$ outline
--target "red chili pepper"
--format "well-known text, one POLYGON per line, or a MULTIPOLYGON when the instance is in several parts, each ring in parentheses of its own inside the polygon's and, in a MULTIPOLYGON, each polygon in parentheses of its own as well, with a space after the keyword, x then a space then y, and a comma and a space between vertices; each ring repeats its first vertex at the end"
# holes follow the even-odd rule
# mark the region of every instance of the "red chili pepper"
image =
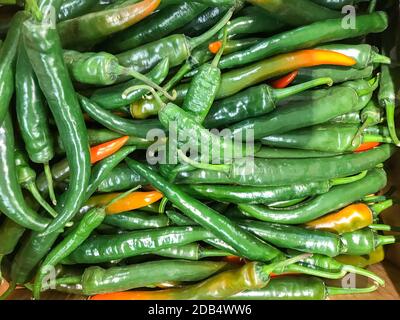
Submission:
POLYGON ((372 149, 379 146, 381 144, 378 142, 368 142, 361 144, 354 152, 358 153, 360 152, 364 152, 372 149))
POLYGON ((90 150, 91 159, 91 163, 93 164, 102 160, 113 154, 123 147, 128 140, 130 136, 125 136, 120 138, 113 140, 107 142, 93 147, 90 150))
POLYGON ((294 81, 298 74, 299 73, 298 70, 296 70, 286 75, 281 78, 276 80, 271 83, 271 86, 276 89, 282 89, 287 87, 294 81))

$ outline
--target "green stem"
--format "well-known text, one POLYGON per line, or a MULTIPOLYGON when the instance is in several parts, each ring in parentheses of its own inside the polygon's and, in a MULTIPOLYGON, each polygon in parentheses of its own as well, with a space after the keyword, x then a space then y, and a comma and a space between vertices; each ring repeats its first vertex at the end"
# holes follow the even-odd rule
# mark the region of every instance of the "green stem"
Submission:
POLYGON ((304 197, 304 198, 290 200, 288 201, 281 201, 267 204, 268 207, 275 208, 286 208, 294 206, 301 203, 307 199, 308 199, 308 197, 304 197))
POLYGON ((386 111, 387 123, 391 138, 392 138, 394 143, 398 146, 400 146, 400 141, 397 135, 395 123, 395 109, 396 107, 394 102, 392 102, 386 101, 385 106, 386 104, 386 111))
POLYGON ((220 49, 216 55, 215 56, 212 62, 212 66, 214 67, 218 67, 218 65, 223 54, 227 43, 228 35, 227 27, 225 25, 224 32, 224 33, 222 45, 220 49))
POLYGON ((288 259, 267 265, 263 266, 263 273, 267 275, 269 275, 274 272, 280 272, 285 269, 292 266, 296 266, 294 265, 299 262, 312 256, 312 254, 309 254, 305 253, 307 254, 302 254, 288 259))
POLYGON ((394 236, 385 236, 379 235, 378 234, 376 243, 377 241, 376 247, 384 246, 386 245, 395 244, 397 242, 397 238, 394 236))
POLYGON ((384 55, 382 55, 374 51, 372 54, 372 63, 375 64, 391 64, 391 58, 384 55))
POLYGON ((364 143, 371 142, 375 142, 386 143, 393 144, 393 140, 389 137, 382 136, 380 135, 366 134, 365 136, 364 134, 363 141, 364 143))
POLYGON ((231 167, 231 165, 226 164, 216 165, 210 164, 200 163, 191 159, 184 154, 181 150, 178 150, 178 155, 181 159, 183 161, 189 164, 195 168, 205 170, 216 171, 221 172, 230 173, 231 167))
POLYGON ((305 91, 319 86, 324 85, 332 86, 333 82, 332 78, 325 77, 324 78, 320 78, 316 79, 303 83, 286 88, 282 89, 273 89, 273 95, 276 101, 279 101, 289 97, 300 93, 305 91))
POLYGON ((57 204, 57 202, 54 189, 53 179, 49 163, 45 163, 44 166, 44 171, 46 179, 48 186, 49 195, 50 199, 51 200, 53 205, 56 206, 57 204))
POLYGON ((349 177, 333 179, 331 180, 331 184, 332 186, 336 186, 340 185, 349 184, 363 179, 367 175, 368 171, 366 170, 357 175, 349 177))
POLYGON ((0 301, 6 300, 15 290, 16 288, 16 284, 15 282, 11 282, 9 285, 8 289, 0 296, 0 301))
POLYGON ((43 198, 37 188, 34 182, 30 182, 25 185, 27 190, 31 193, 34 198, 50 215, 55 218, 59 215, 58 214, 43 198))
POLYGON ((329 272, 321 270, 310 268, 300 265, 295 264, 290 266, 286 267, 283 273, 292 272, 300 273, 310 275, 324 278, 329 279, 339 279, 343 278, 346 274, 346 270, 342 270, 338 272, 329 272))
POLYGON ((206 32, 198 37, 192 38, 188 40, 189 44, 190 50, 192 50, 207 41, 215 35, 228 23, 232 16, 236 8, 232 7, 218 23, 206 32))
POLYGON ((389 225, 379 224, 373 224, 368 227, 371 229, 377 231, 381 231, 392 232, 390 231, 399 232, 400 230, 400 228, 396 227, 393 227, 389 225))
POLYGON ((150 79, 144 75, 132 69, 119 66, 121 74, 124 74, 132 77, 140 81, 141 81, 147 85, 158 91, 168 99, 172 101, 176 99, 176 95, 175 97, 171 95, 163 88, 150 79))
POLYGON ((370 13, 370 14, 374 12, 376 8, 377 2, 377 0, 370 0, 370 2, 368 8, 368 13, 370 13))
POLYGON ((373 203, 382 202, 387 200, 388 199, 384 196, 366 196, 368 197, 364 197, 362 201, 368 203, 372 204, 373 203))
POLYGON ((165 213, 165 209, 168 202, 169 201, 167 197, 164 197, 160 202, 160 204, 158 210, 160 214, 164 214, 165 213))
POLYGON ((380 285, 383 286, 385 285, 385 281, 381 278, 372 272, 361 268, 349 265, 344 265, 342 269, 343 270, 344 270, 348 273, 352 273, 367 277, 373 280, 380 285))
MULTIPOLYGON (((136 85, 126 89, 123 93, 122 96, 124 99, 132 92, 143 89, 150 91, 157 102, 158 103, 160 104, 161 108, 164 106, 165 106, 165 104, 155 90, 155 89, 150 86, 146 85, 136 85)), ((176 95, 176 91, 174 91, 175 93, 176 95)))
POLYGON ((348 288, 326 287, 327 295, 330 296, 339 295, 358 294, 370 293, 375 291, 377 290, 379 286, 375 284, 376 285, 371 286, 367 288, 352 288, 354 289, 348 288))
POLYGON ((186 74, 192 70, 192 64, 188 61, 186 62, 185 62, 174 76, 165 84, 164 89, 164 90, 168 91, 175 87, 175 85, 179 83, 184 77, 186 74))
MULTIPOLYGON (((369 117, 369 118, 366 119, 362 125, 358 130, 352 141, 352 146, 355 147, 357 146, 357 142, 358 138, 362 135, 365 129, 373 125, 374 121, 373 119, 369 117)), ((363 142, 378 142, 376 141, 366 141, 364 137, 363 142)), ((370 135, 369 139, 371 139, 371 136, 373 135, 370 135)))
POLYGON ((224 257, 232 255, 231 253, 226 252, 216 249, 210 249, 200 248, 199 253, 199 257, 200 259, 216 257, 224 257))
POLYGON ((368 81, 370 87, 368 89, 358 90, 357 92, 358 96, 362 96, 370 94, 375 91, 378 87, 380 82, 380 74, 377 75, 377 76, 368 81))
POLYGON ((392 199, 388 199, 388 200, 378 203, 375 204, 371 206, 371 208, 373 212, 375 217, 377 217, 380 213, 389 208, 393 206, 394 203, 392 199))
POLYGON ((30 12, 37 22, 41 22, 43 19, 43 15, 38 6, 36 0, 25 0, 25 10, 29 12, 30 12))

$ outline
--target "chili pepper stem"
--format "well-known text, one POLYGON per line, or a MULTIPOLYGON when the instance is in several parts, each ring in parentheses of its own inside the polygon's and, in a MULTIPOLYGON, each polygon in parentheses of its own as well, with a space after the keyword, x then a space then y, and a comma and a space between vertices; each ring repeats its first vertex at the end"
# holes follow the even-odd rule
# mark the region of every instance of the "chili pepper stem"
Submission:
POLYGON ((140 73, 130 68, 127 68, 120 66, 119 67, 121 74, 124 74, 132 77, 143 82, 147 85, 158 91, 168 99, 172 101, 176 99, 176 95, 175 97, 171 95, 164 89, 160 86, 158 85, 147 77, 140 73))
POLYGON ((342 295, 355 294, 371 293, 377 290, 379 286, 376 284, 366 288, 344 288, 330 287, 326 287, 327 295, 328 296, 342 295))
POLYGON ((377 0, 370 0, 370 2, 368 8, 368 13, 370 13, 370 14, 374 12, 376 8, 377 2, 377 0))
POLYGON ((216 55, 215 56, 212 62, 212 66, 214 67, 218 67, 219 62, 222 56, 225 49, 227 43, 228 35, 227 27, 225 25, 223 36, 223 40, 222 45, 220 49, 216 55))
POLYGON ((389 225, 379 224, 373 224, 368 227, 371 229, 377 231, 397 232, 400 232, 400 228, 398 227, 394 227, 389 225))
MULTIPOLYGON (((160 105, 161 107, 161 108, 166 105, 165 104, 155 90, 155 89, 150 86, 146 85, 135 85, 137 86, 133 86, 125 90, 122 95, 124 99, 125 98, 132 92, 137 90, 144 89, 149 90, 152 94, 153 96, 160 105)), ((176 99, 176 92, 174 89, 173 94, 176 99)))
POLYGON ((400 145, 400 141, 397 135, 395 124, 395 103, 386 101, 385 106, 386 104, 386 109, 387 123, 390 135, 394 143, 399 147, 400 145))
POLYGON ((344 265, 342 268, 342 270, 344 270, 348 273, 352 273, 364 276, 373 280, 378 284, 381 286, 383 286, 385 285, 385 281, 381 278, 372 272, 364 269, 349 265, 344 265))
POLYGON ((283 270, 287 267, 310 257, 314 254, 310 254, 306 253, 307 254, 302 254, 286 260, 282 261, 278 261, 278 262, 263 266, 263 273, 267 275, 268 275, 277 271, 275 270, 283 270))
POLYGON ((15 282, 11 282, 10 284, 9 282, 9 286, 8 288, 0 297, 0 301, 6 300, 15 290, 16 288, 16 284, 15 282))
POLYGON ((199 253, 199 257, 200 259, 216 257, 223 257, 230 256, 233 254, 216 249, 210 249, 200 248, 199 253))
POLYGON ((300 273, 310 275, 324 278, 329 279, 340 279, 344 277, 347 273, 345 270, 341 270, 338 272, 330 272, 322 270, 319 270, 296 264, 294 264, 285 268, 285 270, 281 273, 284 274, 290 272, 300 273))
POLYGON ((164 197, 161 201, 159 206, 158 211, 160 214, 164 214, 166 206, 168 202, 169 201, 167 197, 164 197))
POLYGON ((58 214, 57 213, 43 198, 38 190, 36 186, 33 182, 26 184, 26 189, 31 193, 34 198, 50 215, 55 218, 58 214))
POLYGON ((385 196, 368 196, 362 199, 363 202, 373 204, 373 203, 382 202, 387 200, 387 197, 385 196))
POLYGON ((334 81, 330 78, 326 77, 322 78, 316 79, 303 83, 297 85, 282 89, 277 89, 273 91, 273 92, 275 99, 279 101, 292 96, 313 88, 318 86, 325 85, 332 86, 334 81))
POLYGON ((374 217, 376 217, 385 210, 393 206, 394 203, 392 199, 390 199, 379 203, 377 203, 371 206, 371 208, 374 214, 374 217))
POLYGON ((372 58, 372 63, 377 64, 391 64, 391 58, 384 55, 382 55, 378 53, 374 52, 372 58))
POLYGON ((364 134, 363 141, 365 143, 372 142, 387 143, 392 144, 394 143, 392 139, 389 137, 387 137, 379 135, 366 134, 365 136, 364 134))
POLYGON ((375 91, 378 87, 380 82, 380 78, 381 78, 380 74, 377 74, 376 77, 375 77, 368 81, 368 83, 370 87, 366 89, 358 90, 357 93, 360 97, 361 96, 367 95, 375 91))
POLYGON ((388 245, 393 244, 398 242, 400 238, 397 237, 399 236, 386 236, 378 235, 377 239, 377 243, 376 247, 388 245))
POLYGON ((359 174, 354 176, 342 178, 333 179, 331 180, 331 184, 332 186, 336 186, 341 185, 348 184, 361 180, 366 177, 366 176, 368 173, 368 171, 364 171, 359 174))
POLYGON ((39 22, 43 20, 43 15, 39 8, 36 0, 25 0, 25 10, 31 13, 35 19, 35 20, 39 22))
POLYGON ((194 49, 207 41, 220 31, 229 21, 234 13, 235 9, 236 10, 235 6, 231 8, 230 8, 223 18, 215 25, 210 29, 206 32, 199 36, 188 40, 189 44, 189 49, 190 51, 194 49))
POLYGON ((188 72, 192 70, 192 66, 190 62, 188 61, 186 62, 185 62, 175 75, 167 82, 163 88, 164 88, 164 90, 168 91, 175 87, 175 85, 179 83, 184 77, 188 72))
POLYGON ((178 150, 178 155, 181 159, 183 161, 189 164, 194 167, 194 168, 207 170, 214 171, 229 173, 231 168, 230 165, 226 165, 222 164, 223 165, 217 165, 201 163, 191 159, 184 154, 181 150, 178 150))
POLYGON ((48 186, 49 195, 50 199, 51 200, 53 205, 56 206, 57 204, 57 200, 55 194, 53 180, 52 173, 50 168, 49 163, 45 163, 44 166, 44 171, 48 186))

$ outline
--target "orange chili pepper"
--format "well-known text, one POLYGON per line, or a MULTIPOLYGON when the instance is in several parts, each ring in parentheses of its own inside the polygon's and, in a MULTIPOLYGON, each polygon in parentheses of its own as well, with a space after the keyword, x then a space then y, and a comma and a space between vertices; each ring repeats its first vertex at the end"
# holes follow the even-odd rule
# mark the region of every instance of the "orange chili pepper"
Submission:
MULTIPOLYGON (((150 192, 134 192, 130 194, 116 202, 106 208, 106 213, 109 215, 121 213, 130 211, 142 208, 147 206, 158 201, 163 198, 163 194, 158 191, 152 191, 150 192)), ((93 196, 87 201, 87 206, 91 207, 98 206, 107 205, 111 201, 123 193, 111 193, 109 194, 93 196)))
MULTIPOLYGON (((89 300, 106 300, 104 301, 111 300, 154 300, 154 294, 150 291, 128 291, 124 292, 120 292, 101 294, 95 295, 89 298, 89 300)), ((166 289, 165 297, 163 297, 160 293, 162 292, 158 291, 157 292, 157 300, 170 300, 170 299, 166 289)))
POLYGON ((214 54, 217 54, 221 48, 223 43, 221 40, 220 40, 210 43, 208 47, 210 52, 214 54))
POLYGON ((378 142, 367 142, 362 144, 353 152, 360 153, 358 152, 362 152, 367 151, 379 146, 381 144, 378 142))
POLYGON ((306 224, 306 227, 311 229, 322 230, 341 234, 358 230, 368 226, 373 223, 374 215, 370 207, 363 203, 357 203, 349 206, 336 213, 333 213, 320 218, 310 222, 306 224))
POLYGON ((271 83, 271 86, 276 89, 281 89, 285 88, 291 84, 295 79, 300 71, 296 70, 286 75, 281 78, 276 80, 271 83))
POLYGON ((91 162, 93 164, 102 160, 113 154, 123 147, 128 140, 130 136, 123 136, 125 137, 118 138, 96 146, 90 148, 91 162))

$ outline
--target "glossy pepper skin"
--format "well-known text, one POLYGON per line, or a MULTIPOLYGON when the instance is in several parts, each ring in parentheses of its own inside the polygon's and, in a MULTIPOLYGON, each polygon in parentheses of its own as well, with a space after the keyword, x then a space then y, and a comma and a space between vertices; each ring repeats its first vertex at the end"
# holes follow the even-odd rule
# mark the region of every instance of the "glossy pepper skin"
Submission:
POLYGON ((149 19, 118 34, 105 42, 104 49, 108 52, 114 53, 129 50, 159 39, 169 35, 172 32, 185 25, 190 22, 205 10, 206 10, 207 6, 200 3, 189 1, 183 1, 179 4, 170 6, 162 10, 155 14, 149 19))
MULTIPOLYGON (((30 280, 33 275, 34 269, 49 251, 60 234, 62 232, 60 231, 47 234, 36 232, 31 232, 23 242, 12 263, 11 274, 11 278, 14 283, 23 284, 30 280)), ((105 159, 94 167, 92 177, 84 195, 85 196, 84 200, 86 201, 95 191, 100 183, 110 172, 120 162, 135 149, 131 147, 125 147, 113 155, 105 159)), ((63 196, 61 196, 58 203, 58 207, 62 207, 63 196)))
POLYGON ((62 136, 71 173, 71 177, 68 189, 68 195, 66 203, 56 219, 52 223, 47 232, 50 233, 59 229, 75 215, 82 203, 84 192, 88 184, 90 176, 90 162, 89 147, 86 128, 81 110, 74 89, 63 61, 62 51, 59 38, 53 22, 48 20, 41 23, 30 21, 24 24, 23 29, 23 34, 27 53, 54 118, 58 129, 62 136))
POLYGON ((148 292, 123 292, 116 294, 105 294, 92 297, 92 300, 106 300, 110 299, 121 300, 202 300, 212 300, 223 299, 243 291, 260 289, 266 286, 270 280, 269 276, 262 272, 262 265, 255 263, 249 263, 240 268, 223 272, 216 275, 200 283, 182 288, 148 292))
POLYGON ((92 267, 85 269, 82 278, 82 286, 84 295, 90 295, 123 291, 147 286, 168 281, 191 282, 203 280, 222 270, 227 266, 227 262, 208 261, 200 262, 196 261, 174 260, 163 260, 161 261, 153 261, 140 264, 105 269, 98 267, 92 267))
POLYGON ((146 72, 155 66, 160 61, 165 58, 169 58, 170 67, 175 67, 180 65, 190 57, 191 51, 211 38, 223 28, 230 19, 234 11, 235 7, 232 7, 216 25, 200 36, 193 38, 188 38, 183 34, 177 34, 171 35, 165 38, 154 41, 128 51, 116 55, 121 65, 132 68, 138 72, 142 73, 146 72))
POLYGON ((315 23, 275 35, 256 45, 246 50, 229 55, 223 58, 219 65, 221 69, 233 68, 266 58, 278 54, 295 50, 313 47, 319 44, 351 38, 371 33, 380 33, 388 27, 388 21, 386 13, 382 12, 376 12, 369 15, 361 15, 357 16, 357 22, 356 29, 349 30, 342 27, 343 18, 335 19, 331 19, 315 23))
POLYGON ((311 200, 297 207, 280 210, 273 209, 262 206, 240 204, 239 207, 244 213, 248 215, 264 221, 282 224, 300 224, 309 222, 318 218, 328 213, 344 207, 368 195, 376 192, 383 188, 387 182, 386 173, 381 169, 372 169, 365 178, 356 182, 350 184, 333 187, 330 191, 311 200))
POLYGON ((372 135, 368 134, 355 136, 359 130, 359 126, 341 124, 339 127, 336 123, 329 125, 322 125, 300 129, 281 134, 270 135, 261 139, 261 142, 266 145, 276 147, 301 149, 321 151, 325 152, 340 153, 350 152, 358 149, 363 142, 364 141, 373 142, 374 139, 377 142, 385 142, 385 137, 377 135, 372 135))
POLYGON ((300 26, 312 23, 317 21, 338 18, 340 17, 340 13, 318 5, 307 0, 284 0, 286 1, 278 0, 248 0, 248 2, 265 10, 269 13, 275 16, 289 25, 300 26))
POLYGON ((123 7, 96 12, 61 22, 57 26, 58 31, 62 40, 62 44, 64 48, 83 47, 90 47, 112 34, 125 29, 142 20, 151 14, 160 5, 160 0, 143 0, 141 2, 123 7))
POLYGON ((204 227, 211 231, 219 238, 234 248, 246 257, 253 260, 262 261, 271 260, 280 257, 281 253, 276 249, 270 246, 238 228, 233 222, 200 202, 184 193, 180 188, 167 182, 165 179, 146 166, 128 158, 127 160, 128 166, 133 170, 145 177, 153 186, 159 190, 186 215, 204 227))
POLYGON ((30 159, 35 163, 46 164, 53 159, 55 153, 54 148, 54 138, 50 132, 49 117, 49 113, 44 101, 44 98, 26 52, 23 42, 21 41, 18 54, 16 70, 16 110, 20 131, 25 144, 25 148, 30 159))
POLYGON ((65 259, 64 263, 71 264, 83 263, 88 264, 93 264, 131 257, 144 254, 150 254, 158 251, 162 249, 183 245, 214 237, 211 233, 200 227, 168 227, 150 230, 141 230, 115 235, 108 235, 92 236, 89 238, 70 255, 65 259))
POLYGON ((201 199, 210 199, 223 202, 236 203, 263 204, 301 198, 318 194, 322 194, 328 192, 331 186, 329 182, 324 181, 322 182, 316 182, 293 184, 289 186, 271 187, 255 187, 237 186, 215 185, 191 185, 185 186, 185 190, 190 194, 201 199))
POLYGON ((80 102, 82 107, 89 115, 92 118, 104 126, 109 129, 125 135, 131 135, 136 136, 142 138, 146 138, 149 131, 151 130, 158 129, 163 130, 161 123, 157 119, 141 120, 131 120, 122 118, 113 114, 109 111, 104 109, 99 106, 94 102, 82 96, 78 96, 80 102))
POLYGON ((98 9, 102 9, 112 1, 90 0, 68 0, 63 2, 58 13, 58 21, 62 21, 72 19, 86 14, 90 12, 97 11, 98 9))
POLYGON ((14 92, 14 73, 13 71, 17 55, 17 51, 21 34, 21 29, 22 23, 30 16, 26 13, 22 11, 15 14, 13 18, 6 38, 0 49, 0 96, 2 97, 0 103, 0 126, 5 118, 8 111, 10 102, 14 92))
POLYGON ((310 82, 301 84, 285 89, 275 89, 265 84, 257 86, 251 87, 234 95, 215 102, 211 108, 209 113, 205 121, 205 126, 208 128, 219 128, 244 120, 248 118, 255 117, 266 114, 273 111, 279 101, 292 95, 299 94, 301 91, 310 89, 314 87, 326 84, 331 85, 331 78, 322 78, 310 82))
MULTIPOLYGON (((7 217, 0 226, 0 268, 1 266, 1 262, 4 256, 11 254, 14 250, 23 234, 26 229, 18 224, 12 220, 7 217)), ((1 277, 1 271, 0 274, 1 277)))
POLYGON ((137 210, 133 211, 114 215, 109 215, 105 218, 104 223, 108 225, 120 228, 120 229, 132 231, 137 230, 159 228, 166 227, 170 225, 170 221, 166 215, 154 214, 149 213, 137 210))
POLYGON ((25 228, 37 231, 42 231, 49 225, 50 221, 46 218, 42 217, 30 208, 26 203, 21 188, 18 181, 15 163, 14 146, 14 133, 10 116, 8 114, 0 127, 0 165, 1 171, 0 180, 0 192, 1 196, 0 201, 0 211, 6 215, 6 216, 25 228))
MULTIPOLYGON (((123 95, 124 91, 131 87, 142 84, 142 82, 135 79, 133 79, 126 82, 103 88, 96 89, 91 95, 90 99, 105 109, 110 110, 121 108, 130 104, 142 98, 147 93, 146 89, 138 89, 133 92, 129 93, 125 98, 123 95)), ((161 84, 165 79, 168 75, 169 67, 169 63, 168 59, 164 59, 151 70, 146 76, 157 84, 161 84)))
MULTIPOLYGON (((370 93, 363 95, 359 95, 349 82, 341 86, 335 86, 328 90, 326 96, 316 100, 300 102, 289 105, 284 108, 280 108, 262 117, 248 119, 231 126, 232 136, 241 135, 250 129, 254 130, 254 138, 259 139, 274 134, 284 133, 293 130, 324 123, 338 116, 354 111, 359 111, 368 103, 375 88, 372 85, 369 89, 370 93), (314 117, 307 117, 310 113, 311 111, 314 117)), ((358 87, 359 83, 354 83, 354 86, 358 87)))

